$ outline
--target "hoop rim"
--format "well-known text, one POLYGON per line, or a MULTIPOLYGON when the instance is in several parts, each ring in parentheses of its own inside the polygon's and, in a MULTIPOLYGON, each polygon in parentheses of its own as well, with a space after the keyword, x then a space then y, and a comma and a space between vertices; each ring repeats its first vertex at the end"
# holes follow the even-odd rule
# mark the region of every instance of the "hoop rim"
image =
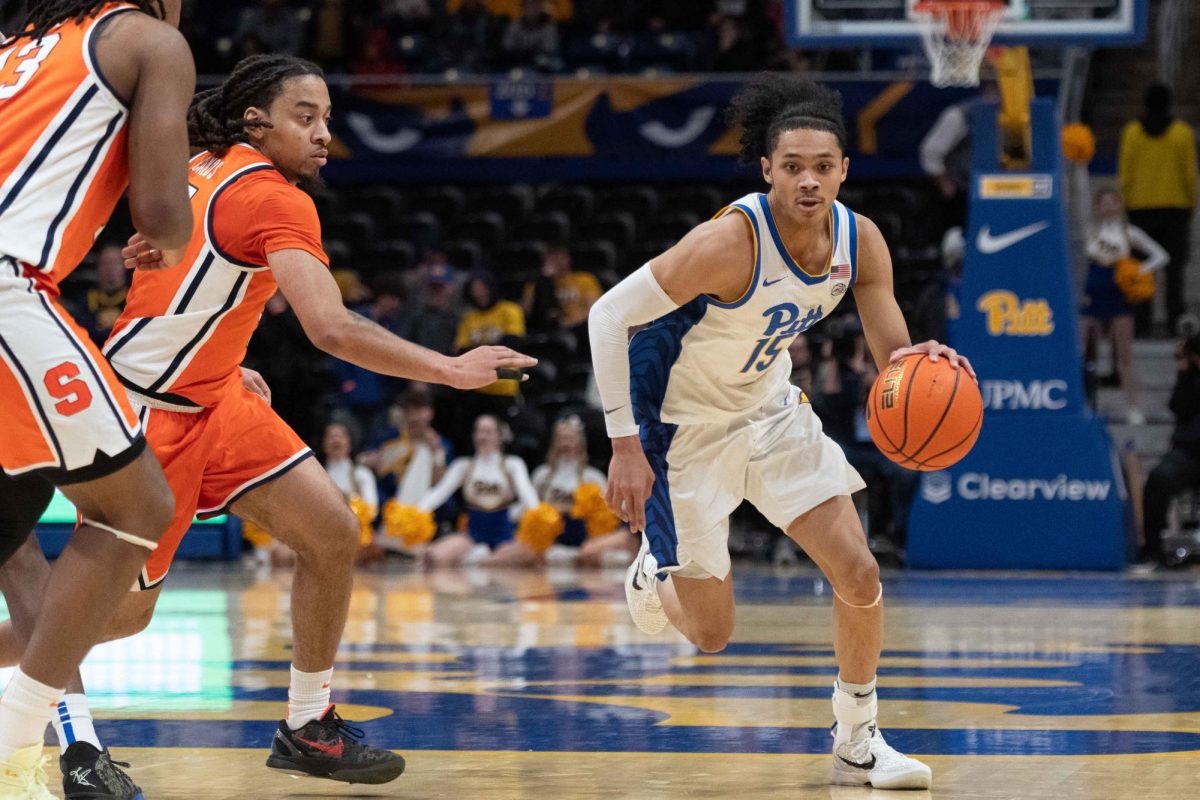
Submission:
POLYGON ((981 14, 1003 12, 1006 8, 1005 3, 1000 0, 922 0, 911 7, 914 13, 933 15, 944 14, 959 11, 973 11, 981 14))

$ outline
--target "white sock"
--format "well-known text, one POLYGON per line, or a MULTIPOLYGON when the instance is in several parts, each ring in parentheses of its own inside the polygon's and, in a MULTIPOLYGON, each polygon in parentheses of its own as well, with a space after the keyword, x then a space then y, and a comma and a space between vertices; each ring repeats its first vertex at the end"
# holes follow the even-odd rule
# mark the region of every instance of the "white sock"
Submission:
POLYGON ((58 702, 63 695, 63 689, 49 687, 29 677, 18 667, 0 698, 0 761, 8 761, 16 751, 42 742, 46 726, 52 719, 58 702))
POLYGON ((89 742, 98 750, 104 750, 94 727, 92 716, 86 695, 82 694, 68 694, 58 703, 56 717, 51 720, 57 735, 61 754, 65 753, 68 747, 77 741, 89 742))
POLYGON ((286 723, 291 730, 297 730, 309 722, 318 719, 323 715, 330 704, 332 669, 319 672, 309 673, 300 671, 292 664, 290 681, 288 709, 286 723))
POLYGON ((875 692, 877 679, 873 678, 868 684, 856 684, 847 682, 839 676, 837 680, 838 689, 852 695, 857 699, 864 700, 875 692))

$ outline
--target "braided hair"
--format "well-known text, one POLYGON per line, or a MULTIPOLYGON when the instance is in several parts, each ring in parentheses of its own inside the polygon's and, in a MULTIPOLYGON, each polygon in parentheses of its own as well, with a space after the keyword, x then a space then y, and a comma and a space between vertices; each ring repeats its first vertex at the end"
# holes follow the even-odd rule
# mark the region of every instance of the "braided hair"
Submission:
POLYGON ((770 158, 782 133, 791 130, 815 130, 833 133, 844 153, 847 137, 842 111, 842 99, 839 92, 806 79, 765 72, 732 98, 727 120, 731 126, 740 126, 742 130, 740 141, 740 161, 746 164, 757 163, 761 157, 770 158))
POLYGON ((270 121, 262 120, 250 122, 244 119, 244 111, 251 107, 266 109, 282 92, 284 82, 290 78, 311 75, 323 78, 324 74, 319 66, 307 60, 287 55, 254 55, 241 60, 220 86, 197 93, 192 100, 188 113, 188 133, 191 147, 222 155, 234 144, 248 141, 248 128, 272 128, 270 121))
MULTIPOLYGON (((10 42, 27 37, 34 41, 39 41, 54 27, 69 20, 81 23, 87 18, 96 14, 104 6, 114 0, 30 0, 28 10, 22 15, 18 15, 10 42)), ((162 0, 122 0, 135 6, 143 12, 161 20, 166 19, 166 12, 162 0)))

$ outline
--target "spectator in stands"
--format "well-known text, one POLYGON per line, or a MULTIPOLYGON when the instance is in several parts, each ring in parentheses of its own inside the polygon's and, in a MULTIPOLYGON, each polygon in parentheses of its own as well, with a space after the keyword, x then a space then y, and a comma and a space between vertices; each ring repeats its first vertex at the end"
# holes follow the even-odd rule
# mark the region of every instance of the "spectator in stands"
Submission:
POLYGON ((416 505, 442 477, 453 452, 452 444, 433 428, 435 413, 433 394, 427 384, 414 383, 399 397, 398 410, 402 418, 399 428, 387 429, 379 438, 375 448, 362 454, 360 462, 373 470, 383 491, 405 505, 416 505))
POLYGON ((1095 351, 1100 337, 1108 332, 1112 339, 1116 374, 1126 397, 1128 423, 1135 425, 1145 424, 1145 417, 1138 406, 1137 387, 1132 365, 1132 353, 1134 334, 1134 307, 1128 301, 1116 281, 1117 266, 1120 261, 1141 255, 1145 259, 1140 262, 1141 272, 1150 273, 1161 269, 1168 260, 1167 252, 1140 228, 1130 224, 1118 193, 1111 189, 1097 194, 1094 215, 1088 232, 1087 251, 1089 267, 1081 309, 1081 331, 1086 362, 1094 373, 1095 351))
POLYGON ((311 17, 307 39, 307 52, 309 57, 323 66, 326 70, 341 71, 346 69, 355 53, 359 50, 356 33, 358 22, 348 6, 347 0, 321 0, 311 17))
POLYGON ((965 239, 962 227, 954 226, 944 232, 940 246, 941 270, 934 280, 929 281, 920 291, 909 319, 910 327, 914 341, 934 340, 947 341, 947 320, 957 317, 959 288, 961 283, 962 266, 965 253, 965 239))
POLYGON ((589 272, 573 271, 569 249, 562 246, 550 246, 544 254, 541 277, 526 285, 522 303, 530 329, 544 332, 564 330, 575 332, 581 342, 586 341, 586 325, 590 309, 604 292, 596 277, 589 272))
MULTIPOLYGON (((510 301, 499 299, 494 278, 489 272, 480 271, 472 274, 465 287, 466 310, 460 321, 454 347, 460 353, 482 345, 512 345, 526 334, 524 313, 519 305, 510 301)), ((518 380, 499 380, 489 386, 470 392, 461 392, 455 395, 455 404, 458 414, 452 437, 457 447, 463 448, 474 420, 482 414, 493 413, 503 419, 516 401, 520 388, 518 380)))
POLYGON ((465 71, 476 72, 485 70, 492 60, 497 26, 496 18, 490 13, 482 0, 462 0, 456 11, 447 15, 444 33, 439 37, 442 47, 443 61, 465 71))
POLYGON ((86 298, 87 308, 83 320, 93 341, 98 345, 102 345, 111 331, 114 323, 124 307, 128 290, 128 279, 129 271, 124 267, 120 244, 106 244, 100 248, 97 259, 96 278, 96 285, 88 290, 86 298))
POLYGON ((425 283, 419 291, 420 300, 417 309, 409 315, 409 325, 404 338, 428 348, 447 355, 453 355, 461 317, 454 307, 458 295, 457 284, 458 279, 454 270, 443 262, 423 270, 425 283))
POLYGON ((826 327, 829 336, 822 344, 821 359, 813 375, 811 401, 813 409, 820 419, 824 432, 844 447, 855 440, 855 414, 862 394, 861 361, 857 352, 857 338, 851 330, 845 329, 846 317, 842 316, 828 323, 826 327))
MULTIPOLYGON (((1119 185, 1131 222, 1164 247, 1168 255, 1165 295, 1169 329, 1174 333, 1177 321, 1186 310, 1185 275, 1190 256, 1190 228, 1197 197, 1197 153, 1195 131, 1192 126, 1173 115, 1171 90, 1163 84, 1154 84, 1146 90, 1144 117, 1126 124, 1121 134, 1118 162, 1119 185)), ((1153 303, 1147 303, 1136 310, 1136 330, 1138 335, 1149 335, 1153 319, 1153 303)))
POLYGON ((304 37, 303 26, 296 12, 290 8, 286 0, 259 0, 254 5, 242 10, 234 37, 235 41, 241 42, 249 35, 262 42, 267 52, 291 55, 299 55, 304 37))
POLYGON ((1167 525, 1168 510, 1173 496, 1189 489, 1200 489, 1200 335, 1194 335, 1177 345, 1177 378, 1169 405, 1176 418, 1176 426, 1172 437, 1171 448, 1149 475, 1144 489, 1144 544, 1141 551, 1141 562, 1160 565, 1166 563, 1162 540, 1162 534, 1167 525))
MULTIPOLYGON (((397 379, 369 370, 339 359, 331 359, 333 374, 338 383, 340 403, 349 410, 366 430, 373 430, 382 422, 387 405, 397 386, 397 379)), ((402 281, 397 277, 385 274, 376 279, 367 301, 354 307, 355 311, 394 334, 404 337, 410 322, 404 316, 404 295, 402 281)))
POLYGON ((761 47, 751 40, 744 22, 740 18, 730 15, 715 15, 710 25, 706 57, 703 62, 706 69, 715 72, 752 72, 761 68, 764 64, 761 47))
POLYGON ((463 562, 476 563, 485 559, 495 549, 514 538, 517 522, 523 513, 539 504, 537 495, 530 481, 527 469, 522 459, 504 454, 504 441, 507 436, 506 427, 493 415, 483 415, 476 420, 473 427, 474 455, 455 459, 441 480, 417 505, 423 511, 434 511, 460 490, 467 510, 467 530, 441 537, 431 544, 425 554, 426 562, 433 566, 452 566, 463 562))
MULTIPOLYGON (((956 225, 965 228, 970 184, 971 145, 969 111, 972 100, 952 105, 943 110, 922 140, 919 149, 919 159, 922 168, 934 183, 943 200, 942 208, 932 210, 940 217, 942 232, 956 225)), ((992 81, 985 79, 981 85, 979 100, 998 100, 998 90, 992 81)))
POLYGON ((511 67, 525 66, 553 72, 562 68, 558 27, 542 0, 523 0, 521 15, 507 25, 501 44, 501 49, 505 65, 511 67))

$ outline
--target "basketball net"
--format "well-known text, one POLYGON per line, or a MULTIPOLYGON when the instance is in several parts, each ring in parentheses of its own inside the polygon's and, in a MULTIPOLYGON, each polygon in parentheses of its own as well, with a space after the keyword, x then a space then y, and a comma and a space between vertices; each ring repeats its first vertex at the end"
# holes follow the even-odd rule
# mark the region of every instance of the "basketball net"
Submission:
POLYGON ((996 0, 925 0, 913 6, 913 17, 921 32, 924 48, 931 63, 931 82, 938 88, 979 86, 980 70, 986 51, 1005 8, 1003 3, 996 0))

